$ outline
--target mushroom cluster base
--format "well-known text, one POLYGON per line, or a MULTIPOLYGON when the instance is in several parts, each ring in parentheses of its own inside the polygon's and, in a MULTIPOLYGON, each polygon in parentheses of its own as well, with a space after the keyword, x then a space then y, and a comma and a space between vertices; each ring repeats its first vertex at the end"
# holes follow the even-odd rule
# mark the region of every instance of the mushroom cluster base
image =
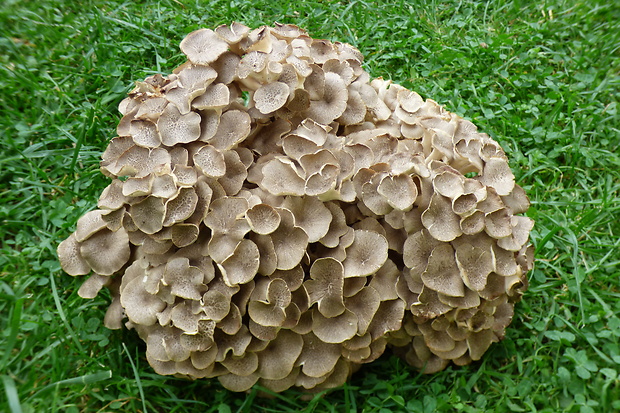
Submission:
POLYGON ((102 192, 97 208, 81 216, 74 233, 57 247, 62 269, 74 276, 90 274, 77 293, 91 299, 105 286, 114 297, 105 317, 107 328, 134 328, 146 343, 146 358, 157 374, 218 379, 227 390, 246 391, 256 383, 275 392, 294 387, 315 391, 342 385, 360 365, 377 359, 388 346, 413 366, 428 373, 480 359, 492 343, 501 339, 525 287, 534 257, 528 238, 534 222, 521 214, 530 207, 526 194, 515 182, 502 147, 473 124, 397 84, 379 78, 372 80, 362 66, 362 54, 349 44, 313 39, 297 26, 278 24, 253 30, 237 23, 191 32, 180 44, 188 60, 167 76, 153 75, 139 83, 119 105, 123 118, 102 157, 101 171, 113 180, 102 192))

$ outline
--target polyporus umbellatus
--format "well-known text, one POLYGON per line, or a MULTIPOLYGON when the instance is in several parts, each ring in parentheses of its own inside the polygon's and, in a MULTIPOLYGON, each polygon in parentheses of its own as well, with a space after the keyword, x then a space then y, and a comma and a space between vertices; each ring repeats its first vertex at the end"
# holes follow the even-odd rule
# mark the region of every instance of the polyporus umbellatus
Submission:
POLYGON ((470 122, 446 111, 435 102, 381 78, 372 80, 362 68, 362 54, 350 45, 313 39, 296 26, 278 24, 253 30, 237 23, 212 30, 202 29, 189 34, 180 44, 188 59, 169 76, 155 75, 140 83, 119 106, 123 117, 101 161, 101 171, 113 180, 100 196, 98 208, 79 219, 76 231, 57 248, 63 269, 72 276, 92 273, 79 290, 80 296, 92 298, 106 285, 114 297, 104 320, 108 328, 133 327, 147 344, 147 359, 156 372, 196 378, 217 377, 226 388, 242 392, 257 383, 276 392, 293 386, 316 390, 339 386, 360 366, 378 358, 389 344, 412 365, 429 373, 442 369, 451 361, 460 366, 479 359, 492 343, 501 339, 524 289, 534 259, 527 239, 534 222, 520 214, 529 209, 528 197, 515 182, 502 147, 470 122))

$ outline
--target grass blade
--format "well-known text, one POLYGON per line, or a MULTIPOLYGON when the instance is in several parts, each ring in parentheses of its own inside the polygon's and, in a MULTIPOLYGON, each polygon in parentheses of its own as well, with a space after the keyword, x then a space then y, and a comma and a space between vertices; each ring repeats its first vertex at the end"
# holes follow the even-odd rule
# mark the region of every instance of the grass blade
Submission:
POLYGON ((11 413, 22 413, 22 408, 19 399, 17 390, 13 378, 2 374, 1 378, 5 389, 5 393, 7 397, 11 413))

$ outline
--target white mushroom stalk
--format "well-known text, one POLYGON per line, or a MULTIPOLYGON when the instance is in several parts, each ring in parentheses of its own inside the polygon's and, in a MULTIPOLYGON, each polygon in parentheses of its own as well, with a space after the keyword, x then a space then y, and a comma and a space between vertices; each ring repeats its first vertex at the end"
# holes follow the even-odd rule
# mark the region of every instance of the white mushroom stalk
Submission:
POLYGON ((480 359, 489 346, 502 338, 525 287, 534 258, 528 240, 533 221, 522 215, 529 207, 528 197, 516 183, 501 146, 469 122, 409 90, 382 79, 372 80, 362 68, 362 54, 350 45, 313 39, 296 26, 278 24, 253 30, 237 23, 212 30, 202 29, 188 35, 180 45, 189 60, 168 76, 154 75, 139 83, 119 107, 123 117, 101 161, 101 171, 113 181, 103 191, 96 208, 79 219, 76 231, 57 247, 61 265, 72 276, 91 274, 77 293, 91 299, 105 286, 111 290, 113 299, 104 321, 109 328, 134 327, 147 345, 147 359, 157 373, 192 378, 216 377, 229 390, 246 391, 256 383, 275 392, 294 387, 315 391, 342 385, 360 365, 377 359, 389 346, 412 365, 428 373, 480 359))

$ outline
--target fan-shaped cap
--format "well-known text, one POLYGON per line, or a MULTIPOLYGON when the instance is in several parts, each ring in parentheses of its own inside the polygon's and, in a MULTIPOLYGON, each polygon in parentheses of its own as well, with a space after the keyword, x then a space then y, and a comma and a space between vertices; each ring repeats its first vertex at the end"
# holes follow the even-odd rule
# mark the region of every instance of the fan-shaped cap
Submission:
POLYGON ((216 133, 208 142, 218 149, 224 151, 232 148, 247 137, 250 132, 251 124, 251 118, 246 112, 239 110, 229 110, 222 114, 220 118, 216 133))
POLYGON ((202 172, 206 176, 215 178, 224 176, 226 170, 226 166, 224 156, 221 151, 210 145, 203 146, 194 153, 193 158, 195 164, 202 172))
POLYGON ((356 315, 352 312, 346 309, 343 313, 337 316, 328 318, 322 315, 316 308, 312 313, 312 331, 320 340, 326 343, 341 343, 352 338, 358 332, 358 320, 356 315))
POLYGON ((491 251, 465 243, 458 246, 456 250, 456 261, 462 277, 463 281, 468 288, 475 291, 481 291, 486 285, 486 281, 489 274, 495 270, 495 257, 491 251))
POLYGON ((233 22, 230 26, 226 25, 221 25, 216 28, 215 33, 225 40, 229 43, 233 44, 238 43, 247 36, 251 29, 243 24, 237 22, 233 22))
POLYGON ((173 146, 180 143, 188 143, 197 140, 200 136, 200 130, 201 118, 199 114, 195 112, 190 112, 182 115, 177 106, 173 104, 168 104, 157 122, 157 128, 163 144, 167 146, 173 146))
POLYGON ((511 251, 518 251, 525 245, 528 239, 530 231, 531 231, 534 225, 534 221, 527 217, 515 216, 511 216, 510 219, 511 231, 511 235, 498 240, 498 245, 502 248, 511 251))
POLYGON ((450 244, 440 244, 434 248, 429 257, 429 261, 425 271, 422 274, 422 280, 426 286, 440 293, 454 297, 463 297, 465 288, 455 258, 455 254, 454 250, 450 244))
POLYGON ((308 294, 310 305, 317 303, 319 312, 326 317, 334 317, 342 314, 345 310, 343 299, 344 269, 341 263, 335 259, 331 258, 320 258, 315 260, 310 269, 310 280, 305 281, 303 284, 308 294))
POLYGON ((258 270, 260 257, 258 247, 250 240, 246 239, 242 239, 236 247, 232 255, 225 259, 222 263, 218 265, 226 284, 231 286, 239 284, 244 284, 250 281, 254 277, 258 270))
POLYGON ((99 208, 109 210, 116 210, 120 208, 124 205, 126 201, 125 197, 122 193, 123 183, 120 179, 113 179, 111 183, 104 189, 99 198, 98 204, 97 204, 99 208))
POLYGON ((205 225, 211 229, 214 233, 231 234, 240 238, 246 233, 249 228, 246 221, 242 219, 249 207, 248 200, 242 197, 223 197, 213 200, 210 206, 211 210, 207 215, 204 221, 205 225))
POLYGON ((301 197, 295 197, 287 196, 281 207, 286 209, 293 213, 295 225, 303 229, 308 236, 308 243, 316 242, 327 234, 332 217, 330 211, 316 198, 307 196, 301 197))
POLYGON ((284 329, 279 331, 277 337, 269 343, 265 349, 259 353, 259 372, 261 377, 271 380, 277 380, 282 379, 289 375, 293 368, 296 361, 301 353, 303 346, 303 340, 301 336, 290 331, 284 329))
POLYGON ((263 326, 272 327, 278 327, 282 326, 286 319, 286 308, 291 302, 291 292, 285 281, 281 279, 276 278, 268 280, 264 279, 260 280, 252 294, 248 307, 248 313, 253 321, 263 326))
POLYGON ((405 211, 411 208, 417 196, 417 188, 410 176, 400 174, 393 176, 388 176, 381 180, 381 182, 377 188, 377 192, 384 197, 392 208, 405 211))
POLYGON ((106 227, 106 222, 102 218, 102 216, 105 211, 99 210, 93 210, 88 212, 78 219, 77 226, 75 233, 75 237, 78 242, 82 242, 90 237, 102 229, 106 227))
POLYGON ((94 272, 103 275, 112 275, 121 269, 130 258, 129 238, 124 228, 118 230, 113 232, 105 228, 92 235, 80 245, 80 254, 83 259, 90 267, 94 272))
POLYGON ((311 100, 310 106, 306 113, 307 117, 321 124, 326 125, 330 124, 333 120, 341 116, 347 108, 348 93, 344 80, 337 74, 332 72, 324 73, 324 92, 319 100, 311 100))
POLYGON ((385 262, 387 258, 388 243, 384 236, 375 232, 363 230, 356 230, 353 243, 346 249, 347 257, 343 262, 344 268, 344 277, 366 276, 371 274, 378 270, 385 262))
POLYGON ((193 64, 207 65, 213 62, 221 55, 228 50, 228 43, 213 31, 209 29, 200 29, 189 34, 181 43, 180 47, 182 51, 193 64))
POLYGON ((247 352, 242 356, 236 356, 228 354, 227 358, 222 361, 221 364, 223 366, 232 374, 237 376, 246 377, 251 375, 257 370, 259 363, 257 353, 247 352))
POLYGON ((188 259, 184 257, 170 259, 166 265, 163 277, 163 284, 169 286, 171 294, 178 297, 193 300, 200 300, 202 293, 206 290, 206 286, 203 284, 204 274, 198 267, 191 266, 188 259))
POLYGON ((306 248, 308 244, 308 236, 303 229, 294 225, 294 215, 287 209, 278 208, 277 210, 281 218, 279 228, 270 235, 273 242, 274 248, 277 258, 277 269, 286 270, 294 268, 302 259, 305 254, 306 248))
POLYGON ((265 164, 262 169, 262 176, 261 185, 273 195, 295 195, 299 196, 304 194, 305 190, 305 183, 299 174, 294 164, 286 158, 276 157, 265 164))
POLYGON ((152 196, 148 196, 143 200, 130 206, 128 212, 131 217, 134 224, 143 232, 147 234, 153 234, 162 229, 164 221, 166 210, 163 199, 152 196))
POLYGON ((80 244, 76 239, 75 234, 71 234, 68 238, 62 241, 57 248, 57 253, 63 270, 69 274, 75 276, 88 274, 91 269, 89 264, 82 257, 80 251, 80 244))
POLYGON ((146 120, 133 120, 130 125, 130 133, 134 141, 137 145, 145 147, 150 148, 158 147, 161 143, 161 138, 158 131, 156 126, 153 122, 146 120))
POLYGON ((378 292, 373 287, 367 286, 369 287, 364 287, 352 297, 347 297, 345 301, 345 307, 356 315, 358 320, 357 325, 357 335, 364 335, 367 331, 379 307, 382 300, 378 292))
POLYGON ((289 88, 286 84, 279 82, 272 82, 264 85, 257 89, 253 96, 256 107, 261 113, 266 114, 273 112, 281 108, 287 102, 289 95, 289 88))
POLYGON ((193 107, 200 110, 211 109, 215 109, 220 110, 225 107, 230 103, 230 89, 223 83, 213 83, 207 87, 203 93, 191 101, 192 108, 193 107))
POLYGON ((157 321, 157 313, 161 311, 167 304, 158 297, 147 292, 144 288, 144 284, 141 277, 136 277, 127 284, 120 296, 120 301, 129 320, 137 324, 147 326, 154 325, 157 321))
POLYGON ((514 177, 506 160, 502 158, 491 157, 485 164, 482 174, 479 179, 482 184, 494 188, 498 194, 502 196, 509 195, 512 191, 515 185, 514 177))
POLYGON ((422 223, 433 237, 440 241, 446 242, 451 241, 462 234, 460 223, 460 218, 453 212, 451 203, 448 199, 436 193, 432 195, 429 207, 422 213, 422 223))
POLYGON ((340 358, 341 352, 340 346, 323 342, 311 332, 302 336, 304 343, 302 351, 296 362, 296 364, 302 367, 302 372, 307 376, 316 378, 325 376, 332 372, 337 362, 340 358))
POLYGON ((260 203, 247 210, 246 217, 251 228, 256 233, 264 235, 269 234, 276 230, 280 223, 280 216, 276 210, 268 204, 260 203))

